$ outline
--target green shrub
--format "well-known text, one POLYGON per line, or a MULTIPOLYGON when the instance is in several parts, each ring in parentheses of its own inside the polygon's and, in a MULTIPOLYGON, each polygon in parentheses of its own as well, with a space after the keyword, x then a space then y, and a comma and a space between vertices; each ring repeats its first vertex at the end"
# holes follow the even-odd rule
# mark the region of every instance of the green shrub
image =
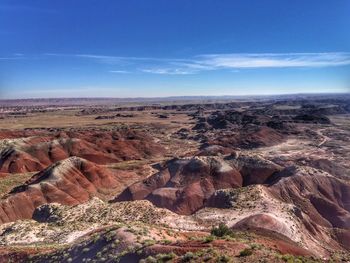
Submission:
POLYGON ((257 244, 253 243, 252 245, 251 243, 251 247, 250 245, 251 249, 255 250, 260 249, 261 249, 262 246, 259 244, 257 244))
POLYGON ((150 256, 148 256, 145 260, 146 263, 157 263, 157 261, 154 257, 150 256))
POLYGON ((249 256, 253 254, 253 249, 249 248, 247 248, 243 249, 241 252, 240 250, 239 256, 242 257, 249 256))
POLYGON ((143 243, 144 246, 151 246, 155 244, 157 242, 155 240, 147 239, 148 240, 144 240, 143 243))
POLYGON ((294 256, 287 254, 286 254, 282 256, 281 259, 286 262, 289 263, 293 263, 294 261, 294 256))
POLYGON ((191 252, 187 252, 186 254, 182 256, 182 262, 186 262, 190 261, 195 258, 195 257, 194 253, 191 252))
POLYGON ((162 262, 166 262, 171 260, 175 258, 177 256, 173 253, 169 253, 167 254, 159 254, 156 256, 158 260, 158 261, 162 262))
POLYGON ((234 234, 233 233, 233 231, 226 225, 224 223, 220 223, 219 226, 215 227, 214 226, 211 230, 211 235, 218 237, 222 237, 230 235, 234 234))
POLYGON ((161 241, 163 242, 161 243, 164 243, 166 245, 173 243, 169 240, 165 239, 161 241))
POLYGON ((220 262, 226 263, 231 261, 231 258, 225 255, 223 255, 219 257, 217 261, 218 262, 219 262, 222 263, 220 262))
POLYGON ((210 236, 206 236, 203 241, 204 243, 208 243, 212 242, 215 238, 213 235, 208 235, 210 236))

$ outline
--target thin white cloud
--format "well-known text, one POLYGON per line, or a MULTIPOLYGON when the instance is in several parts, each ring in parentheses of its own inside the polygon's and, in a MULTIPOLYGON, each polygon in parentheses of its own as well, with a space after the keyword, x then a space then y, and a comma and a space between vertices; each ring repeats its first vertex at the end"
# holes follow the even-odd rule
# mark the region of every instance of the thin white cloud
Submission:
POLYGON ((346 52, 325 52, 321 53, 240 53, 218 54, 205 54, 187 58, 167 58, 145 57, 130 57, 88 54, 61 54, 49 53, 43 54, 49 56, 69 56, 75 58, 90 59, 102 64, 123 65, 129 68, 138 69, 145 73, 176 75, 182 75, 195 74, 203 71, 228 70, 235 72, 238 70, 247 69, 272 68, 307 68, 326 67, 345 66, 350 65, 350 53, 346 52))
MULTIPOLYGON (((148 62, 165 62, 163 63, 170 62, 174 62, 181 61, 179 62, 186 61, 190 61, 189 59, 185 59, 167 58, 147 57, 143 57, 125 56, 115 56, 105 55, 85 54, 75 54, 76 57, 92 59, 96 60, 100 62, 117 63, 124 61, 135 62, 139 61, 148 62)), ((59 54, 51 53, 46 54, 49 55, 53 55, 57 56, 59 54)))
POLYGON ((21 59, 21 57, 0 57, 0 60, 14 60, 21 59))
POLYGON ((196 57, 190 61, 182 62, 169 60, 168 64, 173 67, 143 70, 144 72, 160 74, 194 74, 203 71, 218 70, 227 69, 236 72, 241 69, 258 68, 305 68, 343 66, 350 65, 350 53, 295 53, 275 54, 267 53, 265 54, 213 54, 201 55, 196 57))
POLYGON ((142 72, 155 74, 170 75, 184 75, 195 74, 196 72, 197 71, 185 70, 187 69, 171 68, 151 68, 147 69, 141 69, 142 72))
POLYGON ((77 54, 76 57, 81 58, 92 59, 97 61, 98 62, 108 64, 120 64, 124 61, 125 62, 129 60, 131 60, 131 58, 125 59, 124 57, 110 56, 99 55, 85 54, 77 54))
POLYGON ((223 54, 205 55, 199 56, 199 62, 214 68, 228 68, 232 69, 255 68, 278 68, 301 67, 322 67, 339 66, 350 65, 350 53, 289 53, 287 54, 223 54))

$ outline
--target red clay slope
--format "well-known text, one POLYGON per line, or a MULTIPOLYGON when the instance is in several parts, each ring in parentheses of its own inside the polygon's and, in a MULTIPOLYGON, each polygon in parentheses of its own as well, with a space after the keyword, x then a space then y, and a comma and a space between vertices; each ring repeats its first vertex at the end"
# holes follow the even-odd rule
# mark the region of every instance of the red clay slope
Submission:
POLYGON ((83 130, 84 131, 58 132, 44 136, 21 138, 6 144, 0 151, 0 172, 5 173, 20 173, 38 171, 57 161, 73 156, 81 157, 99 164, 103 164, 121 161, 146 158, 158 156, 164 152, 164 148, 157 144, 148 136, 142 133, 129 130, 113 131, 105 131, 83 130))
POLYGON ((241 187, 247 183, 252 184, 263 183, 276 173, 283 169, 279 166, 261 158, 256 157, 236 156, 234 154, 223 159, 219 157, 209 156, 202 156, 190 158, 178 159, 169 160, 163 167, 160 167, 160 172, 153 175, 145 180, 135 183, 123 191, 114 201, 125 201, 145 199, 149 200, 156 206, 168 209, 179 214, 189 215, 204 207, 216 190, 241 187))
POLYGON ((71 157, 67 159, 56 163, 44 170, 34 175, 24 184, 13 189, 4 199, 0 201, 0 223, 10 222, 20 219, 31 218, 35 208, 43 204, 54 202, 67 205, 75 205, 87 201, 93 196, 99 195, 101 191, 111 190, 119 186, 119 183, 115 176, 110 170, 83 159, 76 157, 71 157))
POLYGON ((234 188, 242 186, 242 178, 238 170, 228 165, 218 158, 208 157, 196 157, 188 159, 175 159, 168 162, 162 167, 160 172, 153 175, 145 180, 134 184, 127 188, 122 194, 117 197, 114 201, 119 201, 148 199, 154 204, 159 207, 164 207, 177 213, 186 215, 191 214, 204 206, 205 203, 217 189, 230 188, 234 188))
POLYGON ((350 235, 350 184, 343 180, 334 177, 315 169, 307 168, 296 168, 292 167, 284 170, 278 176, 279 179, 271 185, 268 189, 274 196, 284 202, 294 204, 296 207, 294 213, 301 221, 313 236, 322 238, 321 234, 327 231, 334 231, 339 243, 348 249, 350 245, 346 237, 350 235))
POLYGON ((286 138, 286 136, 282 134, 278 131, 266 126, 251 125, 247 125, 242 128, 238 133, 226 134, 218 137, 212 140, 209 140, 208 143, 211 144, 221 145, 226 147, 230 146, 231 147, 238 147, 248 149, 260 147, 271 146, 276 145, 283 142, 286 138))
MULTIPOLYGON (((160 172, 153 175, 145 180, 135 183, 123 191, 114 201, 122 201, 146 199, 150 200, 156 206, 166 208, 178 214, 188 215, 193 213, 206 205, 206 203, 216 190, 241 187, 246 176, 246 169, 244 165, 236 166, 218 157, 207 157, 201 156, 188 159, 173 159, 160 168, 160 172)), ((279 167, 264 164, 259 166, 252 161, 256 166, 249 171, 252 172, 262 172, 263 178, 257 179, 258 182, 263 181, 277 171, 279 167)), ((240 162, 240 157, 235 161, 240 162)), ((251 179, 249 182, 254 183, 251 179)), ((235 158, 231 156, 229 159, 235 158)))

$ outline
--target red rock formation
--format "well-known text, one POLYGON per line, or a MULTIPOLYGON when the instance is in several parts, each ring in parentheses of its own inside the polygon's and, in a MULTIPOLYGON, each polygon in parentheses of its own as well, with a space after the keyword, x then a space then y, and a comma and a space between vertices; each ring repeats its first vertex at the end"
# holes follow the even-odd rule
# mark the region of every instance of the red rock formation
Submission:
POLYGON ((290 168, 281 172, 277 177, 280 179, 268 188, 271 193, 276 197, 285 202, 294 204, 298 207, 310 218, 310 222, 325 227, 332 227, 348 229, 350 228, 350 187, 349 183, 317 170, 309 168, 305 169, 300 169, 290 168))
POLYGON ((191 214, 204 206, 205 203, 217 189, 234 188, 242 186, 242 179, 240 174, 235 168, 230 166, 222 160, 218 158, 208 157, 196 157, 189 159, 175 159, 168 162, 162 167, 160 172, 152 176, 141 182, 136 183, 125 189, 123 193, 118 196, 114 201, 121 201, 147 199, 157 206, 167 208, 177 213, 186 215, 191 214))
POLYGON ((24 184, 14 188, 0 203, 0 223, 3 223, 31 217, 35 208, 43 204, 54 202, 67 205, 75 205, 87 201, 93 196, 100 195, 100 191, 117 188, 120 185, 115 175, 110 171, 93 163, 77 157, 72 157, 56 163, 44 170, 34 175, 24 184))
POLYGON ((38 171, 57 161, 73 156, 81 157, 99 164, 104 164, 126 160, 139 159, 157 156, 164 152, 163 148, 155 143, 151 138, 144 134, 127 130, 118 132, 116 131, 111 132, 103 131, 86 130, 84 131, 60 132, 43 136, 37 136, 12 140, 8 141, 2 149, 0 153, 0 172, 5 173, 20 173, 38 171))
POLYGON ((345 249, 350 250, 350 230, 348 229, 337 229, 335 235, 335 236, 337 240, 345 249))
POLYGON ((277 174, 275 182, 270 186, 267 189, 274 197, 284 202, 295 205, 294 212, 295 215, 305 227, 309 234, 318 240, 322 240, 328 248, 339 249, 341 246, 348 250, 350 245, 348 241, 350 236, 350 184, 344 180, 336 178, 325 172, 307 167, 291 167, 277 174), (327 241, 323 238, 327 236, 327 241))
POLYGON ((277 218, 269 214, 256 214, 245 218, 238 222, 234 225, 234 228, 242 230, 261 230, 261 229, 270 231, 275 232, 280 234, 284 234, 288 232, 288 227, 282 222, 277 218))
POLYGON ((227 134, 218 137, 212 140, 209 140, 209 144, 215 144, 221 145, 225 147, 231 146, 232 147, 239 147, 249 149, 258 147, 262 147, 275 145, 280 143, 285 140, 285 136, 279 132, 269 127, 266 126, 250 125, 241 128, 238 133, 227 134))
POLYGON ((27 137, 35 135, 39 135, 37 134, 41 132, 30 130, 0 130, 0 140, 6 139, 10 139, 26 137, 27 137))
MULTIPOLYGON (((244 185, 265 183, 272 178, 275 174, 283 169, 274 163, 257 156, 241 155, 231 154, 233 155, 224 158, 209 156, 203 156, 186 159, 173 159, 160 168, 160 172, 140 182, 134 184, 125 189, 114 201, 123 201, 147 199, 157 206, 166 208, 180 214, 188 215, 207 205, 208 202, 216 190, 221 189, 236 188, 244 185)), ((214 201, 215 205, 221 206, 214 201)))
POLYGON ((266 183, 273 178, 276 173, 282 171, 283 167, 276 164, 257 155, 248 155, 237 153, 233 153, 232 155, 224 159, 226 160, 234 165, 238 169, 241 174, 243 178, 243 185, 245 186, 255 184, 262 184, 266 183))

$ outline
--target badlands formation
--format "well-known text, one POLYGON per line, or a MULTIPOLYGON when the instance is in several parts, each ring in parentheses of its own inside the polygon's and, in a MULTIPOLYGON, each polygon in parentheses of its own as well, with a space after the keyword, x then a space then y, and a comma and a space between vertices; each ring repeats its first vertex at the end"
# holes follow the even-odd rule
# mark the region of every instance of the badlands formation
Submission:
POLYGON ((79 100, 53 105, 48 103, 19 106, 4 101, 0 113, 0 262, 347 262, 350 258, 350 97, 321 97, 306 98, 281 98, 245 101, 205 102, 198 101, 156 104, 123 105, 93 106, 80 104, 79 100))

